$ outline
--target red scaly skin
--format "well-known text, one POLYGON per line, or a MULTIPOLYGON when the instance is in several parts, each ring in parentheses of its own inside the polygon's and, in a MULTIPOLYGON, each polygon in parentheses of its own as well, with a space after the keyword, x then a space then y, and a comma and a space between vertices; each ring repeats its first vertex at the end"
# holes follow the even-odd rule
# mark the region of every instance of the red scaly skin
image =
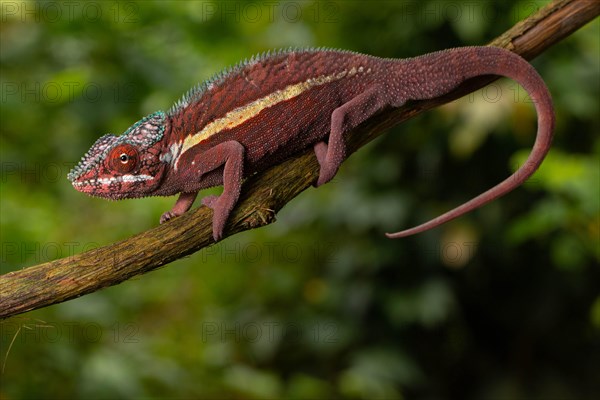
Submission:
POLYGON ((106 135, 98 140, 68 176, 75 188, 91 195, 114 199, 181 194, 173 208, 161 216, 162 223, 182 214, 192 206, 199 190, 218 185, 224 186, 222 195, 205 197, 202 202, 213 209, 213 238, 220 241, 227 220, 240 195, 242 180, 308 148, 313 147, 321 168, 316 187, 331 180, 346 157, 346 147, 343 134, 387 107, 400 107, 408 101, 430 99, 447 94, 467 79, 482 75, 503 75, 515 80, 525 88, 535 104, 538 117, 538 131, 532 152, 524 165, 504 181, 464 204, 426 223, 411 229, 388 235, 393 238, 407 236, 430 229, 483 205, 519 186, 538 168, 550 147, 554 124, 554 115, 550 95, 544 83, 532 66, 518 55, 496 47, 466 47, 446 50, 408 59, 386 59, 345 51, 321 49, 285 50, 254 57, 194 88, 166 113, 160 111, 145 117, 120 136, 106 135))

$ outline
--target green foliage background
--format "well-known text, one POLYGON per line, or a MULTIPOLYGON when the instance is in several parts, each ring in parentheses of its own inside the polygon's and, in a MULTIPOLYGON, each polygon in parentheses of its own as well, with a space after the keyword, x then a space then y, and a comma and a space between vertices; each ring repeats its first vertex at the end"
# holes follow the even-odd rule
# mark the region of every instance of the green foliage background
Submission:
MULTIPOLYGON (((382 233, 409 227, 441 213, 500 181, 523 161, 535 136, 535 112, 522 89, 507 80, 395 128, 347 160, 334 182, 303 194, 281 212, 275 225, 236 236, 157 271, 84 297, 1 322, 1 398, 120 398, 143 397, 200 398, 588 398, 600 392, 597 374, 600 361, 599 118, 600 33, 598 18, 533 61, 553 93, 558 124, 553 151, 533 179, 517 191, 480 210, 433 231, 402 240, 388 241, 382 233)), ((279 1, 271 2, 1 2, 1 241, 1 274, 113 242, 156 225, 160 214, 171 207, 175 198, 151 198, 114 203, 86 197, 71 188, 65 174, 99 136, 107 132, 119 133, 146 114, 167 108, 191 86, 243 58, 275 47, 322 46, 348 49, 385 57, 406 57, 455 46, 485 44, 545 3, 528 1, 480 2, 412 1, 279 1)))

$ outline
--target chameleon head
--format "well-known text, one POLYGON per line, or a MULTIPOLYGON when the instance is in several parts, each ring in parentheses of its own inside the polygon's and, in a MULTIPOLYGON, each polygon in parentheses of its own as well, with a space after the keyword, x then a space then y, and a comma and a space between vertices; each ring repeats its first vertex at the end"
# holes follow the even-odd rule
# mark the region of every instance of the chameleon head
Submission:
POLYGON ((164 137, 167 124, 167 118, 164 112, 159 111, 142 119, 132 126, 121 136, 107 134, 98 139, 90 149, 82 158, 78 165, 68 174, 68 178, 76 190, 90 195, 113 199, 131 198, 151 195, 162 179, 166 165, 160 158, 161 141, 164 137))

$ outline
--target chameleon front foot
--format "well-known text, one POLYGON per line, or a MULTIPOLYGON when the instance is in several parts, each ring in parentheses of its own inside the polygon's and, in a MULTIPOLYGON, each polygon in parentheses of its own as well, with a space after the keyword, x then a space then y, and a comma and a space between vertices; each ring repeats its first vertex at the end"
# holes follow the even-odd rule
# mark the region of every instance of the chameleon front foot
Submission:
POLYGON ((164 213, 163 213, 160 218, 160 224, 162 224, 178 216, 180 216, 179 215, 172 211, 168 211, 164 213))
MULTIPOLYGON (((227 199, 222 199, 222 196, 210 195, 212 196, 207 196, 202 199, 202 204, 212 209, 213 211, 213 238, 217 241, 223 237, 223 234, 225 223, 234 205, 228 204, 227 199)), ((198 193, 182 193, 178 201, 172 209, 162 214, 160 218, 160 225, 185 213, 191 206, 197 194, 198 193)))
POLYGON ((332 180, 337 172, 339 165, 335 165, 327 160, 328 145, 323 141, 314 144, 314 151, 320 166, 320 170, 318 179, 314 186, 318 187, 332 180))
POLYGON ((213 211, 213 219, 212 223, 213 229, 213 237, 216 242, 222 239, 226 221, 227 221, 235 203, 233 203, 225 196, 210 195, 202 199, 202 204, 212 209, 213 211))

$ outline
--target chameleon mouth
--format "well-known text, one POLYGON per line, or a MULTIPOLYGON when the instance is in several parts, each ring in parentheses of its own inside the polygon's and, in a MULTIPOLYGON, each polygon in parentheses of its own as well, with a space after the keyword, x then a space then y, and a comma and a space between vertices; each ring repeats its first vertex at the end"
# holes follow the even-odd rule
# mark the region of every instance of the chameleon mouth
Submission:
POLYGON ((90 187, 109 185, 117 183, 133 183, 147 181, 153 179, 153 176, 149 175, 141 174, 143 175, 124 175, 116 177, 111 177, 91 179, 79 181, 73 181, 72 184, 75 188, 90 187))

